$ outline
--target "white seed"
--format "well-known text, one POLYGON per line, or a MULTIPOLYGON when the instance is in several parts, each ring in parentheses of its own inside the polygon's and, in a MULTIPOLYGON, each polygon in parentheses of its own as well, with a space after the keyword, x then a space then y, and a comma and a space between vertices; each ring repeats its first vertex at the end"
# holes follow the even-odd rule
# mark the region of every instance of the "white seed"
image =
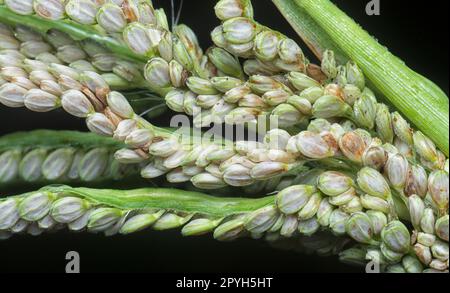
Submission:
POLYGON ((44 149, 36 149, 27 153, 20 162, 19 171, 20 176, 27 182, 32 182, 41 179, 42 173, 41 168, 46 157, 47 151, 44 149))
POLYGON ((33 3, 34 11, 41 17, 53 20, 57 20, 63 18, 64 16, 65 11, 64 6, 64 2, 59 0, 34 0, 33 3))
POLYGON ((256 26, 248 19, 243 17, 239 17, 228 20, 223 23, 223 31, 225 39, 230 43, 235 44, 241 44, 246 43, 252 41, 255 36, 256 26))
POLYGON ((49 213, 48 215, 43 218, 37 222, 39 228, 43 230, 49 230, 54 227, 57 223, 55 221, 51 216, 49 213))
POLYGON ((329 203, 335 206, 339 206, 340 207, 349 204, 352 200, 356 198, 356 191, 354 188, 350 188, 345 192, 336 196, 330 197, 329 199, 329 203))
POLYGON ((310 219, 306 220, 300 220, 298 224, 298 229, 299 233, 303 235, 310 236, 317 232, 320 228, 320 225, 315 217, 310 219))
POLYGON ((175 140, 173 139, 165 139, 163 140, 158 142, 154 142, 149 148, 149 153, 152 155, 160 157, 168 157, 176 152, 180 148, 180 144, 175 140))
POLYGON ((3 104, 8 107, 23 107, 24 105, 24 99, 27 92, 27 90, 17 85, 10 83, 6 83, 0 87, 0 102, 3 104))
POLYGON ((41 219, 47 215, 50 210, 53 198, 49 193, 43 192, 38 192, 27 197, 20 203, 19 208, 19 212, 22 219, 29 221, 37 221, 41 219))
POLYGON ((182 183, 190 181, 192 177, 183 172, 183 168, 178 168, 168 173, 166 176, 167 181, 171 183, 182 183))
POLYGON ((239 0, 221 0, 214 6, 216 16, 221 20, 225 20, 233 18, 242 16, 243 12, 244 12, 241 4, 239 0))
POLYGON ((340 172, 329 171, 323 173, 318 177, 317 182, 318 187, 321 191, 327 195, 332 196, 336 196, 341 194, 345 192, 351 188, 355 184, 351 178, 340 172))
POLYGON ((152 214, 139 214, 132 217, 126 221, 120 230, 121 235, 122 234, 127 234, 137 232, 145 229, 155 223, 164 213, 164 211, 160 211, 152 214))
POLYGON ((422 218, 420 222, 420 226, 423 232, 430 234, 434 234, 435 230, 435 226, 436 220, 433 210, 430 208, 426 208, 424 211, 422 218))
POLYGON ((209 145, 205 147, 204 147, 202 151, 199 154, 195 162, 195 164, 199 167, 206 167, 210 162, 208 159, 208 155, 213 152, 220 148, 216 145, 209 145))
POLYGON ((65 10, 68 16, 73 20, 79 23, 87 25, 91 25, 96 23, 96 17, 98 6, 93 1, 87 0, 72 0, 68 2, 65 7, 65 10))
POLYGON ((223 174, 220 170, 219 165, 215 164, 209 164, 205 169, 205 171, 218 178, 224 179, 223 178, 223 174))
POLYGON ((387 175, 391 185, 396 188, 404 188, 406 184, 408 174, 409 164, 408 160, 402 155, 399 154, 390 156, 386 163, 384 170, 387 175))
POLYGON ((56 81, 50 80, 43 80, 45 81, 41 81, 40 86, 41 90, 42 90, 49 93, 54 95, 60 97, 63 95, 63 91, 61 87, 56 81))
POLYGON ((417 242, 425 246, 430 247, 436 242, 436 237, 435 235, 421 232, 420 231, 417 235, 417 242))
POLYGON ((147 159, 135 151, 131 149, 121 149, 117 151, 116 151, 114 155, 114 158, 119 162, 123 164, 133 164, 145 162, 147 159))
POLYGON ((134 111, 128 101, 121 93, 117 92, 112 92, 108 94, 107 98, 107 102, 109 107, 114 113, 123 118, 130 118, 134 115, 134 111))
POLYGON ((160 218, 156 222, 153 226, 153 229, 158 230, 165 230, 177 228, 184 225, 185 224, 191 219, 193 215, 181 216, 171 213, 166 213, 160 218))
POLYGON ((297 216, 295 215, 287 215, 280 231, 280 235, 284 236, 285 237, 290 237, 294 234, 298 227, 299 221, 298 223, 297 216))
MULTIPOLYGON (((153 40, 149 34, 148 27, 138 23, 132 23, 126 27, 123 33, 123 37, 127 44, 135 53, 140 54, 145 54, 152 51, 155 44, 157 45, 159 42, 157 39, 153 40)), ((167 72, 168 74, 168 69, 167 72)))
POLYGON ((250 172, 251 177, 257 180, 264 180, 281 174, 287 171, 289 166, 283 163, 275 162, 263 162, 256 165, 256 166, 251 169, 251 174, 250 172))
POLYGON ((9 229, 15 225, 20 218, 19 212, 18 209, 18 202, 14 199, 7 199, 5 200, 0 202, 0 230, 5 230, 9 229))
POLYGON ((36 84, 40 86, 41 82, 42 82, 45 80, 51 80, 55 81, 55 77, 49 72, 46 70, 34 70, 30 72, 29 76, 29 80, 36 84))
POLYGON ((157 167, 154 161, 153 161, 142 169, 141 172, 141 177, 149 179, 156 178, 168 172, 168 170, 166 169, 161 169, 157 167))
POLYGON ((365 167, 359 171, 357 177, 357 182, 360 188, 365 192, 373 196, 376 196, 385 199, 389 197, 391 191, 389 186, 385 179, 379 172, 374 169, 367 167, 365 167))
POLYGON ((302 51, 298 44, 293 40, 287 38, 279 42, 279 54, 281 59, 285 62, 290 63, 294 63, 303 61, 304 56, 302 51))
POLYGON ((11 36, 5 35, 1 35, 0 42, 0 49, 3 50, 7 50, 12 49, 10 50, 15 50, 19 49, 20 45, 20 43, 18 40, 11 36))
POLYGON ((14 150, 10 150, 12 151, 7 151, 1 154, 0 155, 0 182, 5 183, 3 182, 8 182, 12 180, 18 175, 19 169, 19 165, 21 157, 21 155, 20 151, 14 150))
POLYGON ((37 41, 31 40, 33 41, 28 41, 21 43, 20 48, 20 52, 26 56, 30 58, 34 58, 38 56, 40 54, 45 52, 49 52, 53 49, 51 47, 48 43, 41 41, 37 41))
POLYGON ((218 189, 226 186, 226 184, 223 180, 208 173, 200 173, 202 174, 195 175, 191 180, 191 181, 195 187, 202 189, 218 189))
POLYGON ((126 27, 127 21, 123 11, 118 5, 111 3, 107 3, 101 7, 97 14, 96 19, 100 26, 106 30, 107 32, 114 33, 122 32, 125 27, 126 27))
POLYGON ((126 119, 121 121, 120 121, 115 131, 114 132, 114 138, 120 141, 125 141, 125 140, 133 131, 137 129, 137 124, 136 120, 130 119, 126 119))
POLYGON ((99 113, 96 113, 89 115, 86 120, 87 126, 89 130, 97 134, 105 136, 112 136, 116 127, 114 125, 104 114, 99 113))
POLYGON ((308 131, 304 131, 296 136, 296 146, 299 151, 305 156, 309 158, 316 159, 321 159, 333 156, 333 152, 331 148, 328 144, 320 135, 308 131))
POLYGON ((265 145, 259 142, 255 141, 237 141, 235 144, 235 148, 238 153, 242 155, 247 155, 251 150, 256 149, 262 149, 266 146, 265 145))
POLYGON ((422 199, 417 195, 413 194, 408 199, 408 206, 411 219, 411 222, 416 229, 420 229, 420 223, 424 213, 425 207, 425 205, 422 199))
POLYGON ((208 154, 206 159, 209 161, 214 162, 222 162, 230 158, 235 155, 235 151, 232 149, 224 148, 222 148, 211 152, 208 154))
POLYGON ((153 134, 151 130, 147 129, 137 129, 133 131, 132 131, 127 137, 125 141, 126 144, 134 148, 142 148, 149 145, 151 141, 153 138, 153 134))
POLYGON ((107 230, 115 225, 119 221, 123 214, 123 211, 113 208, 99 208, 94 210, 90 216, 87 227, 88 227, 89 231, 94 232, 102 232, 107 230))
POLYGON ((102 148, 95 148, 87 152, 79 164, 79 176, 83 181, 90 182, 98 179, 104 174, 107 169, 109 162, 109 153, 108 149, 102 148))
POLYGON ((39 89, 30 89, 25 96, 24 101, 25 106, 29 109, 36 112, 46 112, 51 111, 59 107, 60 99, 56 96, 39 89))
POLYGON ((25 231, 28 227, 29 226, 29 222, 25 220, 21 219, 12 227, 11 227, 10 231, 13 233, 21 233, 25 231))
POLYGON ((86 212, 89 207, 88 203, 81 199, 76 197, 64 197, 54 202, 52 207, 51 214, 54 220, 60 223, 70 223, 76 220, 82 216, 86 212))
POLYGON ((74 116, 82 118, 86 118, 87 117, 95 112, 94 108, 92 104, 86 96, 81 92, 77 90, 68 90, 62 95, 61 100, 61 104, 65 111, 74 116))
POLYGON ((183 166, 182 169, 184 174, 188 176, 194 176, 203 172, 204 168, 202 168, 194 165, 192 166, 183 166))
POLYGON ((263 233, 269 230, 275 223, 278 219, 278 211, 274 205, 269 205, 271 206, 264 207, 253 212, 248 216, 245 222, 245 227, 249 232, 256 233, 263 233))
POLYGON ((180 112, 180 113, 184 112, 185 91, 177 89, 175 89, 171 91, 165 96, 165 100, 168 107, 172 110, 176 112, 180 112))
POLYGON ((250 169, 243 166, 239 164, 236 164, 231 166, 226 169, 223 175, 223 180, 228 184, 232 186, 247 186, 253 183, 254 179, 250 176, 250 169))
POLYGON ((94 211, 94 209, 91 209, 86 212, 80 217, 76 220, 68 224, 68 228, 72 231, 80 231, 87 227, 89 219, 91 215, 94 211))
POLYGON ((322 195, 317 192, 312 195, 311 196, 306 204, 300 211, 298 214, 299 219, 303 220, 307 220, 312 218, 317 212, 319 208, 320 204, 322 200, 322 195))
POLYGON ((264 138, 264 142, 270 150, 271 149, 285 150, 289 140, 290 140, 291 136, 287 131, 279 129, 275 129, 271 130, 266 134, 264 138))
POLYGON ((449 248, 448 243, 438 240, 437 239, 433 245, 432 244, 431 250, 434 258, 435 258, 441 261, 446 262, 449 258, 449 248))
POLYGON ((362 196, 361 197, 361 203, 364 208, 385 213, 389 213, 390 207, 389 203, 386 201, 378 197, 372 196, 371 196, 367 194, 362 196))
POLYGON ((332 213, 330 217, 330 227, 335 234, 338 235, 344 235, 345 233, 345 224, 349 216, 348 214, 338 209, 337 209, 332 212, 332 213))
POLYGON ((29 15, 33 14, 34 10, 33 9, 33 0, 5 0, 5 4, 9 9, 18 14, 23 15, 29 15))
POLYGON ((44 177, 48 180, 54 180, 59 179, 65 175, 68 171, 71 165, 75 151, 74 149, 70 148, 61 148, 63 149, 58 149, 49 154, 45 160, 42 166, 42 172, 44 177))
POLYGON ((246 154, 247 158, 253 162, 258 163, 268 161, 270 161, 269 154, 269 150, 267 149, 252 149, 246 154))
POLYGON ((416 255, 423 264, 428 265, 430 264, 433 258, 431 252, 430 248, 419 243, 416 243, 413 248, 416 255))
POLYGON ((294 214, 301 210, 306 204, 311 196, 316 190, 313 186, 305 185, 295 185, 284 189, 278 193, 276 201, 279 209, 285 214, 294 214))
POLYGON ((163 161, 163 166, 168 169, 173 169, 179 167, 182 163, 188 154, 187 152, 181 149, 177 151, 168 157, 163 161))
POLYGON ((83 159, 85 155, 85 152, 82 150, 78 150, 74 155, 71 166, 66 176, 70 179, 73 180, 79 179, 79 168, 80 164, 83 159))

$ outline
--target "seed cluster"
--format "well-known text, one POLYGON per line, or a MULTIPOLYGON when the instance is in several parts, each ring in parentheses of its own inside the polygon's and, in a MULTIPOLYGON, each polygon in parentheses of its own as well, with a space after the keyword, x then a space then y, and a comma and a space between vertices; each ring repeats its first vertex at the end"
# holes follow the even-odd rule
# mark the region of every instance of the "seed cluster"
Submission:
POLYGON ((143 80, 139 65, 117 58, 99 45, 89 41, 81 43, 76 43, 68 36, 56 30, 51 30, 44 36, 23 27, 19 26, 13 31, 3 25, 0 34, 2 40, 0 46, 0 103, 10 107, 20 107, 25 106, 33 111, 44 112, 52 110, 61 106, 60 96, 67 90, 75 88, 81 72, 86 71, 97 72, 113 88, 122 89, 139 88, 143 80))
MULTIPOLYGON (((141 171, 144 178, 154 178, 167 173, 168 182, 184 182, 190 180, 198 187, 206 189, 216 189, 227 185, 238 186, 247 186, 258 180, 263 180, 283 174, 301 164, 305 158, 318 160, 333 157, 341 153, 352 162, 361 163, 364 157, 367 162, 378 159, 383 154, 382 150, 365 154, 367 148, 380 147, 381 142, 376 138, 373 145, 371 135, 363 130, 351 131, 352 123, 327 125, 325 119, 310 123, 310 129, 292 137, 285 131, 276 129, 267 134, 264 144, 257 143, 239 142, 232 149, 224 149, 214 144, 207 145, 202 144, 194 148, 189 144, 186 149, 177 137, 163 133, 135 114, 128 102, 120 92, 111 91, 106 81, 97 73, 92 71, 78 72, 67 66, 59 65, 58 70, 44 71, 42 67, 40 72, 45 72, 45 77, 59 88, 66 89, 58 97, 57 92, 45 92, 41 90, 45 95, 30 95, 40 101, 39 105, 47 105, 47 96, 55 97, 50 101, 55 101, 48 109, 60 104, 66 111, 75 116, 86 118, 88 128, 95 133, 114 137, 125 142, 135 150, 125 149, 116 153, 116 158, 122 163, 145 163, 152 155, 152 161, 141 171), (315 128, 320 128, 315 132, 310 130, 315 128)), ((437 150, 431 141, 418 132, 413 134, 406 122, 397 116, 394 130, 407 140, 406 145, 401 151, 408 148, 407 142, 411 135, 413 146, 430 167, 443 168, 445 157, 437 150)), ((26 101, 29 93, 25 89, 9 82, 1 87, 0 93, 4 100, 15 101, 19 104, 26 101), (22 89, 24 93, 18 92, 16 88, 22 89)), ((369 96, 366 100, 373 101, 369 96)), ((389 145, 384 147, 394 147, 389 145)))
MULTIPOLYGON (((71 230, 78 231, 86 229, 91 232, 101 232, 107 235, 134 233, 149 227, 156 230, 172 229, 182 227, 182 235, 187 236, 200 235, 211 232, 216 240, 227 241, 246 236, 250 236, 256 239, 263 237, 272 242, 301 235, 309 236, 325 230, 337 236, 347 236, 360 244, 356 249, 365 249, 366 256, 375 259, 392 270, 402 265, 406 271, 415 272, 426 270, 444 271, 448 269, 448 214, 434 222, 434 214, 431 208, 421 220, 423 229, 434 229, 434 235, 421 232, 411 235, 404 224, 393 218, 387 199, 390 188, 386 185, 384 190, 371 185, 373 180, 382 180, 381 176, 373 175, 374 170, 364 169, 357 175, 356 183, 349 177, 339 172, 326 172, 320 175, 315 185, 295 185, 282 190, 272 199, 272 203, 253 211, 245 212, 238 212, 219 217, 203 212, 186 212, 175 208, 162 210, 147 204, 145 209, 123 209, 109 205, 106 200, 96 200, 95 191, 84 189, 81 193, 65 188, 53 190, 49 188, 31 194, 3 199, 0 203, 0 229, 3 237, 26 231, 36 236, 46 230, 59 229, 66 226, 71 230), (422 252, 416 247, 427 247, 430 260, 426 262, 422 252), (412 251, 416 254, 408 255, 412 251)), ((350 255, 348 250, 340 254, 343 261, 356 261, 354 253, 350 255)), ((322 252, 331 250, 323 247, 322 252)), ((146 193, 141 191, 140 197, 146 193)))
POLYGON ((242 0, 221 0, 216 4, 215 9, 216 14, 223 24, 215 28, 211 34, 212 39, 216 46, 226 49, 229 52, 240 57, 247 58, 256 58, 248 60, 244 63, 245 72, 249 75, 259 74, 272 75, 282 72, 307 72, 308 66, 308 61, 305 57, 300 47, 294 40, 290 39, 278 32, 274 31, 255 22, 253 18, 253 9, 250 1, 242 0))

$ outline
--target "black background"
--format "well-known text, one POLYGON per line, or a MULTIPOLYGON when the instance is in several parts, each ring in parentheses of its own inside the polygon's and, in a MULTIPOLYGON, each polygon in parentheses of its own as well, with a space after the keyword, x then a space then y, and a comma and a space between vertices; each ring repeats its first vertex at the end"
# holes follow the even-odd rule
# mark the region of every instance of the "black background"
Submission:
MULTIPOLYGON (((128 236, 108 238, 99 235, 59 233, 34 238, 30 236, 20 236, 0 243, 0 272, 64 272, 66 251, 77 250, 81 256, 81 268, 82 272, 223 272, 233 273, 240 272, 360 272, 360 270, 339 264, 336 258, 322 258, 269 248, 263 241, 242 240, 231 243, 220 243, 211 239, 211 237, 185 238, 180 237, 179 231, 161 232, 147 231, 128 236)), ((448 94, 448 42, 448 1, 429 1, 417 3, 405 0, 381 0, 381 16, 370 16, 365 15, 365 6, 369 0, 333 0, 337 5, 346 12, 411 67, 436 83, 448 94)), ((0 105, 0 135, 20 130, 30 130, 39 128, 85 130, 83 121, 68 116, 57 111, 45 114, 33 113, 23 109, 9 109, 0 105)), ((218 23, 213 13, 214 0, 185 0, 181 22, 188 24, 197 32, 201 42, 205 48, 210 45, 209 33, 218 23)), ((297 40, 296 34, 269 0, 254 0, 256 20, 280 31, 297 40)), ((169 15, 170 9, 170 1, 154 0, 155 7, 164 7, 169 15)), ((0 190, 0 194, 4 195, 5 191, 0 190)))

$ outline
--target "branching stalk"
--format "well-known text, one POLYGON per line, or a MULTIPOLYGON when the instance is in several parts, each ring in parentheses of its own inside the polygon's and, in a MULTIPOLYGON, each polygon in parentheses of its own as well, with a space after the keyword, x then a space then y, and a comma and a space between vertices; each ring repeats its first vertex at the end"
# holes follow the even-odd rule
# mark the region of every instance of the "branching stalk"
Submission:
POLYGON ((295 0, 296 4, 300 7, 326 32, 330 38, 340 49, 360 66, 371 81, 385 96, 393 104, 421 130, 431 138, 448 157, 449 151, 449 109, 448 98, 445 93, 429 80, 408 68, 401 60, 393 55, 344 13, 328 0, 295 0))
POLYGON ((0 5, 0 17, 2 21, 14 24, 25 24, 29 27, 44 34, 51 29, 55 29, 68 34, 73 38, 79 40, 91 39, 103 45, 110 50, 121 57, 135 61, 145 62, 148 59, 144 56, 133 53, 127 46, 107 35, 92 27, 89 27, 85 25, 81 25, 69 20, 48 20, 35 15, 19 15, 13 12, 3 5, 0 5))

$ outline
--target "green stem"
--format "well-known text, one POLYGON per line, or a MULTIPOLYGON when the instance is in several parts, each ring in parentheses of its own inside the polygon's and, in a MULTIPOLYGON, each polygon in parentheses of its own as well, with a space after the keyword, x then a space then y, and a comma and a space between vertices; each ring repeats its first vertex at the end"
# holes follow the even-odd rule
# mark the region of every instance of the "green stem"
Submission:
POLYGON ((407 67, 404 62, 395 56, 379 43, 343 12, 328 0, 294 0, 296 4, 306 12, 328 35, 331 41, 362 68, 368 78, 385 97, 421 130, 430 137, 447 156, 449 155, 449 109, 448 98, 445 93, 429 80, 407 67))
POLYGON ((274 196, 270 196, 256 199, 240 198, 227 198, 210 196, 203 193, 166 188, 146 188, 131 190, 89 189, 91 188, 74 188, 67 186, 50 186, 42 189, 52 193, 70 195, 84 198, 95 203, 113 207, 124 210, 135 209, 157 209, 172 210, 178 212, 196 213, 216 217, 225 217, 236 214, 251 212, 268 205, 274 203, 274 196))
POLYGON ((15 148, 28 148, 49 147, 53 148, 70 147, 97 148, 97 147, 108 148, 120 148, 127 147, 122 143, 110 138, 97 135, 93 133, 88 133, 73 131, 64 131, 42 130, 33 130, 35 131, 23 132, 18 132, 0 137, 0 152, 6 149, 15 148))
POLYGON ((138 55, 131 51, 128 47, 117 40, 104 34, 93 27, 81 25, 69 20, 47 20, 34 15, 20 15, 16 14, 3 5, 0 5, 0 17, 1 21, 14 25, 19 24, 25 24, 29 27, 39 32, 44 33, 51 29, 55 29, 68 34, 73 38, 77 40, 91 39, 103 45, 114 53, 124 58, 136 61, 146 62, 150 56, 146 56, 138 55))

